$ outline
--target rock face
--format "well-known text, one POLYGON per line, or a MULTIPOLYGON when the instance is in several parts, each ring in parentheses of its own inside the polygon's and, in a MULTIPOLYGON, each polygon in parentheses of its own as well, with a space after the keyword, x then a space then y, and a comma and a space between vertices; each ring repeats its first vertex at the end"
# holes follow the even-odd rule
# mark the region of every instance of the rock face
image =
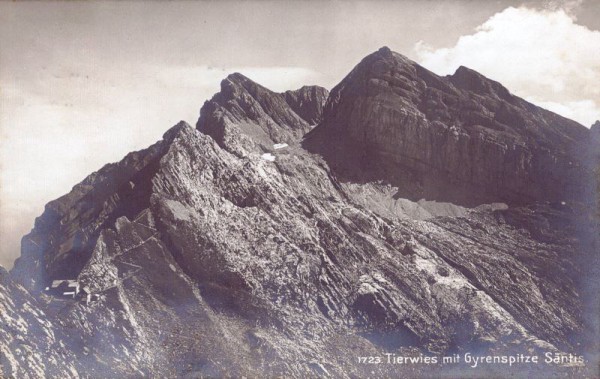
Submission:
POLYGON ((130 153, 121 162, 107 165, 90 175, 83 181, 75 186, 70 193, 47 204, 44 213, 35 220, 35 226, 31 233, 23 237, 21 256, 15 263, 12 273, 16 279, 28 289, 38 291, 54 279, 74 279, 89 259, 93 248, 102 229, 112 226, 117 218, 121 216, 133 217, 146 207, 151 193, 151 179, 156 172, 160 159, 164 154, 182 124, 173 128, 163 136, 163 140, 142 151, 130 153))
POLYGON ((229 145, 233 153, 243 156, 258 144, 264 149, 278 143, 292 143, 297 141, 313 126, 320 121, 323 106, 329 92, 325 89, 317 86, 305 87, 295 91, 288 91, 282 94, 273 92, 252 81, 239 73, 234 73, 221 82, 221 91, 217 94, 201 108, 201 114, 196 127, 204 133, 212 136, 221 147, 229 145))
POLYGON ((399 187, 398 196, 417 200, 422 198, 447 201, 470 206, 497 201, 522 204, 535 200, 560 201, 580 198, 581 178, 586 176, 578 153, 587 141, 589 130, 577 123, 535 106, 511 94, 502 85, 462 66, 451 76, 439 77, 401 55, 383 48, 367 57, 332 91, 324 111, 323 122, 307 139, 306 146, 311 150, 322 154, 340 175, 352 181, 383 180, 399 187))
MULTIPOLYGON (((22 257, 16 263, 10 279, 22 284, 3 288, 0 307, 20 295, 48 320, 48 327, 60 336, 65 327, 70 337, 56 337, 73 356, 48 356, 45 360, 65 362, 63 372, 73 366, 80 377, 413 377, 418 375, 459 375, 465 367, 415 364, 414 365, 366 364, 358 358, 386 354, 419 357, 468 353, 543 355, 543 352, 584 354, 587 364, 501 367, 469 369, 472 375, 594 375, 597 332, 585 317, 592 311, 596 292, 584 288, 597 259, 598 244, 590 203, 535 201, 538 189, 527 189, 532 182, 541 189, 546 183, 534 172, 533 157, 543 144, 551 157, 572 157, 567 145, 554 146, 552 143, 585 139, 586 129, 513 98, 499 85, 468 71, 442 80, 385 49, 367 58, 332 93, 323 109, 326 91, 315 86, 277 94, 235 73, 222 82, 222 91, 203 106, 197 130, 182 122, 148 149, 128 155, 122 162, 106 166, 50 204, 24 239, 22 257), (503 141, 519 141, 532 157, 506 188, 483 193, 478 199, 490 201, 506 200, 500 195, 508 192, 509 208, 505 204, 482 205, 476 208, 399 198, 405 189, 398 181, 403 154, 418 154, 404 144, 392 149, 396 137, 422 143, 421 150, 430 151, 414 169, 422 177, 429 166, 451 164, 436 154, 449 154, 465 144, 464 153, 482 155, 464 165, 491 165, 499 155, 481 138, 479 150, 463 142, 446 148, 426 144, 433 141, 433 124, 414 106, 432 84, 406 88, 400 76, 388 76, 388 63, 436 84, 467 104, 484 103, 489 96, 498 104, 497 113, 507 98, 515 103, 513 112, 556 124, 535 124, 535 128, 503 122, 512 128, 503 141), (51 296, 43 289, 56 279, 77 280, 77 292, 70 297, 51 296), (351 160, 363 156, 378 163, 387 156, 391 163, 381 169, 365 163, 355 174, 349 171, 351 160), (382 81, 363 80, 365 66, 399 87, 381 96, 382 81), (398 122, 396 111, 405 111, 404 122, 398 122), (518 177, 531 180, 517 189, 518 177), (320 120, 303 145, 302 138, 320 120)), ((52 365, 38 365, 32 377, 62 376, 52 365)), ((0 348, 15 357, 15 344, 1 333, 0 348)), ((25 364, 14 357, 5 376, 17 375, 25 364)), ((52 341, 43 341, 32 349, 41 357, 52 341)), ((436 193, 433 180, 422 180, 422 191, 436 193)), ((465 188, 492 188, 484 179, 465 188)), ((418 102, 432 118, 435 107, 418 102)), ((460 134, 482 129, 463 125, 460 134)), ((446 110, 458 123, 462 117, 446 110)))
POLYGON ((19 285, 15 283, 4 268, 0 267, 0 378, 42 378, 46 377, 79 378, 72 355, 67 345, 68 339, 62 328, 51 321, 42 309, 41 304, 19 285))
POLYGON ((328 96, 328 91, 324 88, 316 86, 304 86, 298 90, 292 91, 287 91, 284 93, 286 101, 295 112, 312 126, 316 126, 321 121, 323 109, 328 96))
POLYGON ((600 120, 598 121, 596 121, 591 127, 590 134, 591 132, 592 139, 596 145, 597 144, 600 142, 600 120))

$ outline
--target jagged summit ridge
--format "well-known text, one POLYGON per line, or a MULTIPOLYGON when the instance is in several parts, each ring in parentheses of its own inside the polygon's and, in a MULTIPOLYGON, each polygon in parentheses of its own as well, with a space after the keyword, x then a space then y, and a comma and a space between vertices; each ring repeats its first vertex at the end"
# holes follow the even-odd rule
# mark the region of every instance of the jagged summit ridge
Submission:
POLYGON ((108 164, 91 174, 73 188, 71 192, 47 204, 43 214, 35 219, 35 225, 31 232, 22 238, 21 253, 10 273, 28 289, 37 291, 43 288, 53 279, 75 279, 90 257, 98 236, 103 229, 112 226, 118 217, 125 216, 132 218, 148 205, 151 192, 151 179, 155 174, 161 159, 175 138, 184 130, 193 128, 183 120, 164 133, 162 140, 143 150, 130 153, 120 162, 108 164))
POLYGON ((221 82, 221 91, 203 105, 201 109, 197 127, 202 132, 210 135, 223 147, 233 149, 235 144, 230 141, 240 138, 245 142, 236 147, 236 153, 243 155, 248 151, 255 150, 256 143, 264 148, 277 143, 295 143, 316 123, 320 121, 323 105, 327 99, 328 91, 321 87, 313 86, 283 93, 276 93, 258 84, 241 74, 235 72, 221 82))
MULTIPOLYGON (((414 376, 414 367, 359 364, 356 358, 389 352, 401 356, 437 356, 465 351, 499 355, 527 352, 567 352, 583 348, 595 338, 582 319, 583 298, 578 278, 584 277, 593 250, 579 234, 588 233, 586 202, 547 203, 527 193, 531 180, 542 145, 552 156, 578 158, 558 142, 579 141, 579 128, 502 92, 496 83, 465 69, 451 77, 441 78, 385 47, 364 59, 328 96, 326 89, 310 86, 277 94, 237 73, 222 80, 221 91, 203 105, 196 129, 182 122, 165 133, 162 141, 93 173, 66 195, 49 204, 30 234, 23 238, 23 252, 9 278, 31 289, 29 306, 42 309, 68 353, 35 360, 38 376, 69 376, 62 367, 89 377, 375 377, 414 376), (453 192, 488 201, 496 195, 487 186, 511 179, 498 190, 511 192, 510 206, 494 204, 471 209, 447 203, 412 202, 401 196, 414 194, 439 199, 453 192), (44 288, 61 278, 77 283, 75 292, 52 294, 44 288), (429 215, 416 219, 402 215, 411 206, 429 215), (58 368, 38 363, 60 361, 58 368), (503 178, 496 162, 506 166, 503 178)), ((582 369, 541 365, 527 370, 527 375, 546 377, 560 370, 566 377, 582 369)), ((55 342, 43 332, 33 353, 39 358, 55 342)), ((418 372, 432 377, 448 373, 448 366, 430 366, 418 372)), ((0 295, 0 304, 18 319, 21 311, 0 295)), ((15 297, 26 290, 16 284, 5 287, 0 269, 0 284, 15 297)), ((0 349, 17 353, 15 344, 0 335, 0 349)), ((481 377, 497 374, 481 367, 470 372, 481 377)), ((20 370, 7 371, 0 356, 1 376, 15 375, 20 370)), ((517 366, 506 369, 514 377, 524 373, 517 366)), ((25 320, 35 327, 39 320, 25 320)))

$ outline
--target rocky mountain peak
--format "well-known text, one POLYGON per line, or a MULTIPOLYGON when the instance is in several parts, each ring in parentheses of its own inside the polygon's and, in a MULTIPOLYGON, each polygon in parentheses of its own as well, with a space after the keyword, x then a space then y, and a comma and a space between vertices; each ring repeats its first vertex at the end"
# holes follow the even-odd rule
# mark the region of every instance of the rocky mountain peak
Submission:
POLYGON ((270 92, 269 90, 240 73, 236 72, 227 76, 221 83, 221 94, 225 96, 226 98, 231 99, 241 95, 245 92, 247 92, 256 96, 266 96, 270 92))
MULTIPOLYGON (((588 129, 514 97, 505 100, 495 83, 465 68, 457 71, 456 77, 440 77, 385 47, 365 58, 331 93, 314 85, 278 94, 237 73, 222 81, 221 91, 203 105, 195 129, 182 121, 167 131, 159 142, 92 173, 67 194, 49 203, 29 234, 22 238, 22 254, 9 276, 0 268, 0 377, 36 378, 235 377, 403 377, 448 375, 449 365, 362 364, 356 357, 391 355, 401 357, 440 357, 462 352, 499 355, 583 352, 599 340, 583 317, 589 290, 580 285, 593 269, 598 236, 589 214, 592 207, 577 195, 578 176, 589 174, 579 163, 577 146, 590 138, 588 129)), ((590 363, 589 367, 549 365, 504 367, 509 376, 574 377, 599 366, 590 363)), ((489 365, 467 369, 477 377, 495 376, 489 365)))
POLYGON ((197 125, 198 130, 213 137, 219 145, 238 155, 245 155, 248 151, 264 149, 277 143, 295 143, 316 123, 320 121, 323 107, 328 94, 327 90, 318 86, 304 87, 295 91, 288 91, 284 93, 276 93, 256 83, 239 73, 234 73, 221 82, 221 91, 203 105, 197 125))
POLYGON ((387 55, 389 56, 393 54, 392 53, 391 49, 387 46, 382 46, 381 48, 377 50, 377 53, 384 56, 387 55))
POLYGON ((227 80, 236 83, 249 83, 253 85, 258 85, 258 83, 253 82, 253 81, 244 75, 238 72, 234 72, 234 73, 228 75, 225 80, 227 80))
POLYGON ((408 61, 408 59, 403 55, 390 49, 388 46, 384 46, 364 58, 363 61, 374 60, 395 60, 408 61))
MULTIPOLYGON (((385 46, 367 56, 358 64, 348 77, 352 76, 356 80, 358 76, 377 78, 383 78, 386 74, 390 74, 396 71, 406 70, 408 72, 414 72, 412 67, 416 64, 403 55, 393 51, 385 46)), ((342 83, 347 80, 345 79, 342 83)))
POLYGON ((417 200, 423 198, 469 205, 498 201, 520 203, 536 199, 559 201, 578 196, 579 178, 585 177, 578 154, 590 131, 577 123, 537 107, 511 94, 500 84, 468 68, 460 67, 453 76, 440 77, 399 54, 381 49, 362 60, 343 81, 332 90, 321 123, 306 139, 305 146, 312 151, 322 154, 338 172, 349 180, 383 180, 399 188, 398 196, 417 200))
POLYGON ((51 281, 57 279, 75 279, 89 259, 101 231, 112 226, 118 218, 123 216, 132 218, 150 204, 150 197, 152 190, 152 179, 158 169, 160 160, 169 149, 174 140, 186 131, 195 131, 192 127, 183 120, 165 132, 161 140, 146 149, 129 153, 120 162, 108 164, 87 177, 67 194, 47 204, 42 215, 36 218, 32 231, 21 239, 21 255, 16 261, 11 273, 14 278, 27 289, 37 292, 41 290, 51 281))
POLYGON ((169 129, 163 134, 162 139, 168 143, 169 143, 183 130, 188 129, 192 129, 194 128, 185 121, 181 120, 175 125, 169 129))

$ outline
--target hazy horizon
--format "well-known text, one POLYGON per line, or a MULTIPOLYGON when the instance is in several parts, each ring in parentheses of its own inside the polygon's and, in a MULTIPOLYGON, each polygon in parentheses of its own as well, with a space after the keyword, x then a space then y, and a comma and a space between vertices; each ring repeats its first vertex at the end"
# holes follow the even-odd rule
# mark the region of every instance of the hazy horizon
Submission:
POLYGON ((277 92, 313 84, 332 89, 363 57, 385 45, 441 75, 452 73, 461 64, 504 84, 512 93, 589 126, 600 117, 600 58, 600 1, 464 1, 338 2, 122 2, 0 2, 0 36, 4 42, 0 54, 0 136, 0 264, 8 268, 20 253, 20 238, 30 230, 46 203, 68 192, 78 182, 107 163, 118 161, 128 152, 145 148, 160 138, 165 131, 180 120, 195 124, 201 104, 219 90, 220 80, 236 71, 277 92))

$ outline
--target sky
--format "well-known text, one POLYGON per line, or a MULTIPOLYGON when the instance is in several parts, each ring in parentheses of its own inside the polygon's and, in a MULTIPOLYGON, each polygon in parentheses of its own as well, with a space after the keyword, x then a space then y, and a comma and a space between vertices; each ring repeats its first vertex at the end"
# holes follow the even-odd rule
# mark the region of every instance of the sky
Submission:
POLYGON ((439 74, 449 74, 462 64, 504 84, 514 94, 589 126, 600 116, 600 1, 431 0, 427 1, 234 1, 166 2, 52 1, 38 2, 0 1, 0 265, 9 268, 20 253, 20 238, 32 228, 35 217, 41 214, 46 203, 68 192, 75 184, 107 163, 117 161, 130 151, 142 149, 159 139, 166 130, 181 119, 195 125, 201 104, 219 90, 219 82, 231 72, 240 72, 272 90, 280 91, 315 84, 331 89, 365 56, 385 45, 439 74))

